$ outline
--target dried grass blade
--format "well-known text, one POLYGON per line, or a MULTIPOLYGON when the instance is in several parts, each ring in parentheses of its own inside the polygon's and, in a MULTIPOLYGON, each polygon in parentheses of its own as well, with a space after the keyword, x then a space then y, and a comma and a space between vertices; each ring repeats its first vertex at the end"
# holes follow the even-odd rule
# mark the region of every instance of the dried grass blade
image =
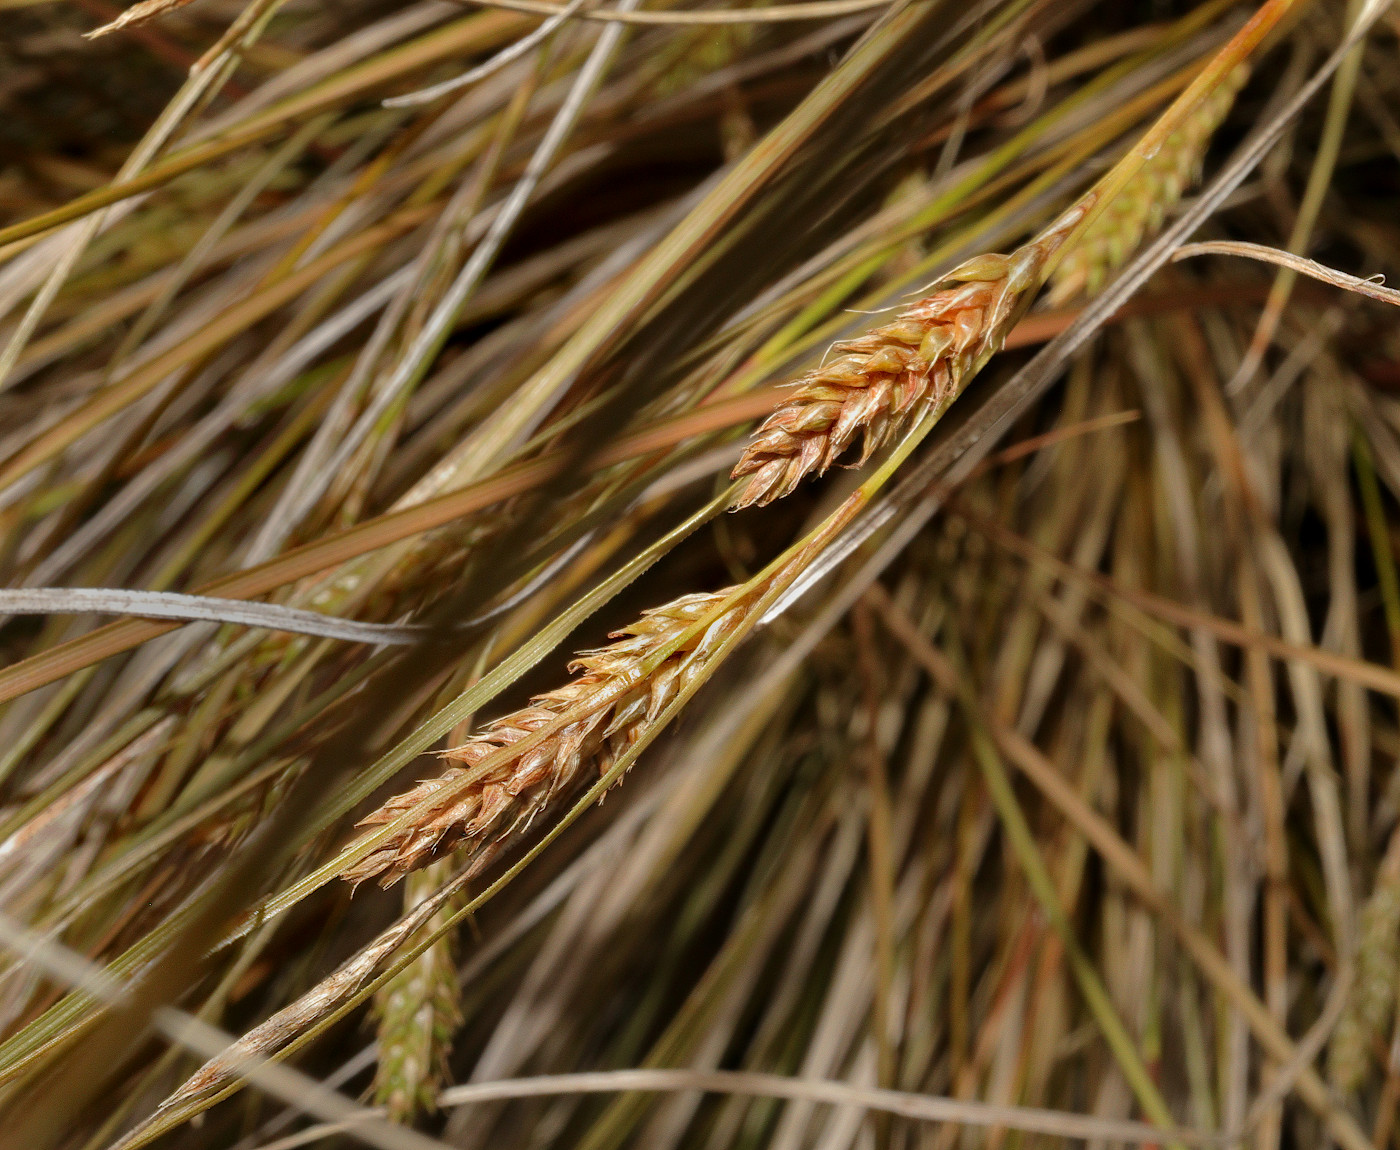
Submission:
POLYGON ((241 123, 229 127, 226 133, 212 140, 174 151, 136 176, 83 194, 63 206, 0 229, 0 248, 46 232, 108 206, 157 188, 185 173, 196 170, 278 132, 288 121, 319 112, 439 59, 501 43, 523 28, 523 19, 506 11, 492 11, 465 18, 354 68, 303 93, 283 101, 241 123))
POLYGON ((1236 241, 1206 241, 1182 245, 1172 253, 1172 262, 1200 255, 1231 255, 1254 259, 1286 268, 1320 281, 1392 305, 1400 306, 1400 291, 1386 287, 1372 279, 1362 279, 1284 250, 1250 242, 1236 241))
POLYGON ((106 24, 84 34, 89 39, 95 39, 120 30, 139 27, 170 12, 180 10, 193 0, 141 0, 124 11, 120 16, 106 24))
MULTIPOLYGON (((658 26, 678 26, 752 24, 823 19, 892 6, 897 0, 812 0, 808 3, 783 4, 711 10, 699 9, 679 12, 659 11, 631 11, 621 7, 589 9, 578 14, 581 19, 658 26)), ((549 3, 545 0, 469 0, 484 7, 551 16, 556 16, 566 11, 569 5, 549 3)))
POLYGON ((1195 609, 1152 593, 1120 586, 1108 577, 1080 569, 1049 553, 961 503, 950 498, 949 503, 957 513, 999 545, 1030 561, 1050 567, 1060 576, 1084 584, 1102 596, 1120 600, 1146 613, 1186 627, 1202 628, 1235 646, 1261 649, 1280 659, 1297 661, 1344 680, 1355 682, 1392 697, 1400 698, 1400 675, 1385 667, 1312 646, 1292 642, 1195 609))
POLYGON ((542 42, 567 20, 578 14, 589 0, 570 0, 570 2, 530 33, 481 64, 458 76, 421 90, 386 99, 383 106, 391 108, 415 107, 429 103, 441 96, 489 77, 523 55, 542 42))
POLYGON ((424 633, 420 627, 366 623, 339 619, 308 610, 208 596, 134 590, 83 588, 30 588, 22 589, 0 589, 0 615, 118 614, 153 619, 224 623, 373 644, 398 645, 420 642, 424 633))
MULTIPOLYGON (((1132 892, 1167 924, 1188 953, 1244 1014, 1257 1038, 1278 1062, 1292 1064, 1299 1049, 1210 939, 1180 916, 1157 886, 1146 863, 1101 814, 1091 808, 1051 762, 1030 741, 1001 723, 990 724, 989 732, 1006 758, 1035 785, 1049 802, 1081 832, 1132 892)), ((950 691, 958 690, 959 676, 949 660, 931 644, 880 589, 871 595, 890 629, 915 656, 933 678, 950 691)), ((1350 1150, 1375 1150, 1350 1115, 1336 1105, 1322 1079, 1305 1063, 1297 1068, 1297 1089, 1307 1103, 1326 1121, 1335 1137, 1350 1150)), ((1229 1134, 1231 1142, 1240 1136, 1239 1131, 1229 1134)))
MULTIPOLYGON (((550 1075, 451 1087, 439 1096, 442 1106, 452 1107, 501 1099, 572 1093, 699 1090, 854 1106, 913 1119, 978 1127, 1002 1126, 1031 1133, 1085 1140, 1101 1139, 1139 1144, 1161 1142, 1162 1129, 1144 1123, 1123 1122, 1019 1106, 1002 1106, 903 1091, 745 1071, 670 1069, 637 1069, 550 1075)), ((1187 1145, 1220 1145, 1224 1137, 1179 1128, 1172 1135, 1187 1145)))
MULTIPOLYGON (((254 568, 217 579, 196 589, 195 594, 233 599, 252 598, 431 529, 530 490, 556 475, 567 457, 557 454, 504 470, 493 477, 405 509, 389 513, 295 549, 254 568)), ((81 638, 73 639, 0 670, 0 704, 93 663, 131 649, 168 632, 172 627, 154 623, 124 622, 105 626, 81 638)), ((772 391, 764 390, 663 422, 617 441, 598 456, 600 466, 622 461, 751 418, 772 406, 772 391)))

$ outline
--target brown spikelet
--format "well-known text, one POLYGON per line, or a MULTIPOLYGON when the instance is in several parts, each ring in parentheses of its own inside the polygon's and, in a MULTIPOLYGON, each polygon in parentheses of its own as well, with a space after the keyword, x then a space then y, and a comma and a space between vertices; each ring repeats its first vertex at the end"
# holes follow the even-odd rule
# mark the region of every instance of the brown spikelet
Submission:
POLYGON ((1388 1031, 1395 1004, 1397 977, 1400 973, 1400 831, 1395 831, 1377 876, 1374 889, 1359 915, 1356 979, 1346 1008, 1330 1040, 1328 1051, 1328 1073, 1334 1085, 1344 1093, 1351 1093, 1363 1082, 1370 1064, 1372 1043, 1388 1031))
POLYGON ((443 752, 444 757, 466 763, 392 798, 360 822, 364 827, 388 824, 427 799, 441 798, 367 857, 341 874, 354 884, 374 877, 387 887, 443 850, 461 844, 481 855, 489 854, 512 832, 527 825, 555 795, 604 774, 690 682, 712 651, 742 618, 746 607, 739 603, 685 641, 682 646, 651 669, 646 664, 661 647, 679 636, 724 599, 731 590, 692 594, 646 612, 641 619, 611 636, 621 641, 578 656, 569 669, 583 672, 565 686, 534 698, 531 705, 495 721, 464 744, 443 752), (516 756, 500 752, 567 717, 568 721, 516 756))
POLYGON ((1167 213, 1200 177, 1203 159, 1214 133, 1225 118, 1250 72, 1241 64, 1201 104, 1179 130, 1169 136, 1157 154, 1147 161, 1125 190, 1112 201, 1066 254, 1054 272, 1046 300, 1051 306, 1060 306, 1079 298, 1095 295, 1105 284, 1113 271, 1126 262, 1144 240, 1160 228, 1167 213))
MULTIPOLYGON (((419 1114, 434 1112, 438 1095, 447 1078, 447 1061, 455 1033, 461 1022, 460 996, 452 937, 448 933, 428 946, 410 965, 379 989, 375 997, 378 1059, 373 1087, 374 1102, 384 1108, 390 1120, 410 1125, 419 1114)), ((404 892, 405 910, 410 912, 450 880, 455 861, 448 857, 408 877, 404 892)), ((419 932, 427 935, 439 929, 464 900, 461 894, 448 901, 419 932)))
POLYGON ((826 471, 860 439, 860 453, 850 466, 860 466, 880 447, 931 410, 951 402, 975 373, 996 353, 1037 289, 1044 263, 1090 206, 1086 199, 1035 239, 1008 255, 989 253, 970 259, 944 277, 938 290, 907 308, 895 320, 856 339, 835 344, 822 364, 797 381, 795 391, 761 425, 730 477, 751 477, 734 503, 735 508, 768 504, 791 493, 807 475, 826 471))

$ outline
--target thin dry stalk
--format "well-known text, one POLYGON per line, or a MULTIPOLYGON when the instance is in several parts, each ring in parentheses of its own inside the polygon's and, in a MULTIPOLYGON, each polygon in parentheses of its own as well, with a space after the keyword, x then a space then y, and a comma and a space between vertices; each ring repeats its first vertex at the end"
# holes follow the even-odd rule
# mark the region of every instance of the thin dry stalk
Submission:
POLYGON ((192 0, 141 0, 143 1, 125 10, 120 16, 106 24, 86 34, 87 38, 93 39, 125 29, 136 28, 189 4, 192 0))

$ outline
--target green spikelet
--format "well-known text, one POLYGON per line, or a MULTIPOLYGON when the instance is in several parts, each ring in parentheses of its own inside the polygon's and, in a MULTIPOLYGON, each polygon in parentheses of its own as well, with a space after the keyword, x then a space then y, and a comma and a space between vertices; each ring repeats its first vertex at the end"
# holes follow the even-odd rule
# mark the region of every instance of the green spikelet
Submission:
POLYGON ((1145 239, 1160 228, 1168 212, 1199 177, 1204 156, 1214 133, 1228 113, 1237 94, 1248 78, 1248 68, 1242 64, 1206 99, 1187 122, 1165 142, 1160 151, 1147 162, 1130 185, 1110 203, 1056 268, 1046 300, 1052 306, 1061 306, 1073 300, 1094 295, 1104 286, 1113 271, 1127 261, 1145 239))
POLYGON ((1370 1063, 1370 1048, 1375 1039, 1387 1034, 1395 1003, 1396 981, 1400 971, 1400 830, 1393 834, 1373 892, 1361 911, 1355 983, 1347 1007, 1331 1039, 1328 1054, 1329 1077, 1339 1090, 1350 1093, 1365 1079, 1370 1063))
MULTIPOLYGON (((410 1125, 418 1115, 435 1110, 437 1096, 447 1076, 447 1062, 454 1034, 461 1021, 454 949, 451 934, 443 936, 376 994, 375 1003, 379 1059, 372 1091, 375 1104, 385 1107, 391 1120, 410 1125)), ((410 910, 447 882, 455 865, 451 856, 410 875, 405 886, 405 911, 410 910)), ((422 928, 425 935, 438 928, 459 904, 450 902, 422 928)))

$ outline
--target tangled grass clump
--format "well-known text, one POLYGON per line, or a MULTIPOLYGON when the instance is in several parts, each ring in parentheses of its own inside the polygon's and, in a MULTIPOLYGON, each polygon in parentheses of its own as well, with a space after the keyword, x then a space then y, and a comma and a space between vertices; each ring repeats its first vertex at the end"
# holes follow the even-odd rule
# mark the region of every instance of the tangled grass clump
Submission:
POLYGON ((126 9, 68 0, 13 9, 0 37, 0 1150, 250 1150, 336 1138, 375 1145, 677 1150, 1228 1143, 1380 1150, 1397 1143, 1396 990, 1400 921, 1400 414, 1394 293, 1373 282, 1400 269, 1397 36, 1391 6, 1334 0, 992 1, 970 15, 944 0, 697 5, 155 0, 126 9))

